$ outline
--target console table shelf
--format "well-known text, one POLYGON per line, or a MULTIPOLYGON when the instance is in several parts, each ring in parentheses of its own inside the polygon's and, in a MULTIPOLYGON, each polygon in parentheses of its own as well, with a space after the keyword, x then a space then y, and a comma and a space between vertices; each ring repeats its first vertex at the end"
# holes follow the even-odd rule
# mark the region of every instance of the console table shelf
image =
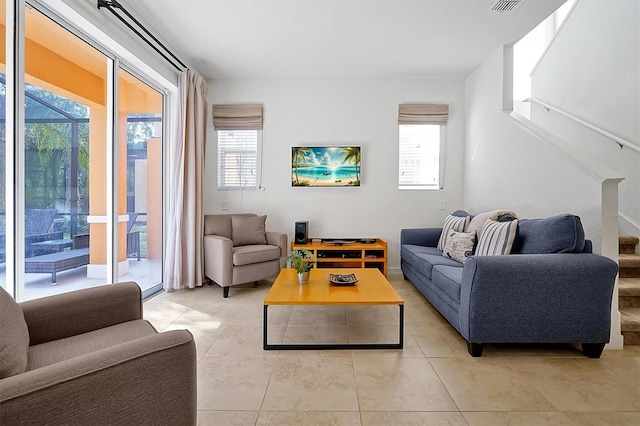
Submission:
POLYGON ((376 239, 376 241, 371 243, 362 243, 358 241, 351 243, 338 244, 320 243, 296 244, 294 240, 291 243, 291 250, 304 249, 311 251, 318 259, 316 266, 318 268, 378 268, 386 277, 387 273, 387 241, 380 239, 376 239))

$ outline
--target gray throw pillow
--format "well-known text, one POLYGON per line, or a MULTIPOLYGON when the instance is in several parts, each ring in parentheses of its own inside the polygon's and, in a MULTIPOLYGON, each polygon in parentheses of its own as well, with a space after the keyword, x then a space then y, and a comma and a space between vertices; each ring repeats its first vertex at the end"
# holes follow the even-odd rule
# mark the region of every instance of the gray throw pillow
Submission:
POLYGON ((232 216, 232 236, 233 246, 254 245, 262 245, 267 244, 265 229, 266 215, 262 216, 251 217, 235 216, 232 216))
POLYGON ((29 344, 29 334, 24 315, 21 308, 5 290, 0 286, 0 379, 8 377, 25 372, 27 367, 27 356, 29 344))

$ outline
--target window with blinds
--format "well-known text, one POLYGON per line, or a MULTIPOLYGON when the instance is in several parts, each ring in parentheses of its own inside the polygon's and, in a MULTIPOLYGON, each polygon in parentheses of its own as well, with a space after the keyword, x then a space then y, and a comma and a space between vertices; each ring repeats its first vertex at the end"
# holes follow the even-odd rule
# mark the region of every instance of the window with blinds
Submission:
POLYGON ((234 189, 257 188, 258 184, 258 172, 259 160, 258 144, 261 131, 255 130, 218 130, 218 189, 234 189))
POLYGON ((440 189, 440 157, 441 135, 442 126, 438 124, 399 124, 399 189, 403 190, 410 189, 440 189))

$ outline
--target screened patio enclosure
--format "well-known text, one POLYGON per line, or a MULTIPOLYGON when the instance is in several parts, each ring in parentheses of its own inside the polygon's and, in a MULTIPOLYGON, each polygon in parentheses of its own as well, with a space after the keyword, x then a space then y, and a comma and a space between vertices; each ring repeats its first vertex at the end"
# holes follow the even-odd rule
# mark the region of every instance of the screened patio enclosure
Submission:
MULTIPOLYGON (((24 152, 25 181, 24 190, 24 248, 26 293, 29 299, 53 293, 99 284, 87 276, 87 267, 90 262, 89 250, 90 240, 90 199, 89 180, 91 164, 89 156, 90 107, 30 84, 25 84, 25 129, 24 152), (55 280, 56 288, 48 288, 52 282, 51 261, 60 263, 55 280)), ((128 114, 126 125, 126 200, 127 212, 126 237, 126 258, 136 262, 126 275, 126 280, 138 280, 148 274, 148 263, 147 213, 136 196, 143 199, 135 189, 146 185, 147 141, 161 132, 162 114, 128 114)), ((0 157, 5 159, 5 76, 0 75, 0 157)), ((3 274, 6 257, 5 234, 5 197, 0 197, 0 274, 3 274)), ((0 164, 0 185, 4 193, 6 183, 5 164, 3 160, 0 164)))

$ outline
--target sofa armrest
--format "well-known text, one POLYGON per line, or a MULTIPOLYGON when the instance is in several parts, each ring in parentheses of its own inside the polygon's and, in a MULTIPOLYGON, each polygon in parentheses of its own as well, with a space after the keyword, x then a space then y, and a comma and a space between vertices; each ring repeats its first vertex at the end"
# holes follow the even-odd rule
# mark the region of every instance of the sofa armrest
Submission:
POLYGON ((192 336, 187 330, 175 330, 142 338, 0 380, 0 415, 3 424, 69 424, 103 425, 128 424, 152 424, 195 425, 197 412, 196 361, 195 343, 192 336), (171 403, 167 403, 167 394, 171 394, 171 403))
POLYGON ((20 305, 23 311, 30 337, 30 345, 34 345, 80 334, 125 322, 142 318, 142 295, 140 287, 135 282, 127 282, 90 288, 23 302, 20 305))
POLYGON ((204 261, 205 275, 215 282, 219 285, 224 287, 232 284, 233 276, 233 244, 231 239, 216 235, 205 235, 203 240, 204 246, 204 261))
POLYGON ((436 247, 442 232, 442 228, 413 228, 409 229, 401 229, 401 244, 408 244, 432 247, 436 247))
POLYGON ((618 267, 611 259, 596 254, 528 254, 524 255, 490 256, 473 256, 468 259, 463 269, 460 300, 460 331, 467 340, 474 343, 523 342, 560 342, 603 343, 609 341, 611 300, 618 267))
POLYGON ((266 231, 267 244, 277 246, 280 248, 280 257, 286 257, 288 253, 288 249, 287 245, 288 239, 287 234, 276 232, 272 232, 266 231))

